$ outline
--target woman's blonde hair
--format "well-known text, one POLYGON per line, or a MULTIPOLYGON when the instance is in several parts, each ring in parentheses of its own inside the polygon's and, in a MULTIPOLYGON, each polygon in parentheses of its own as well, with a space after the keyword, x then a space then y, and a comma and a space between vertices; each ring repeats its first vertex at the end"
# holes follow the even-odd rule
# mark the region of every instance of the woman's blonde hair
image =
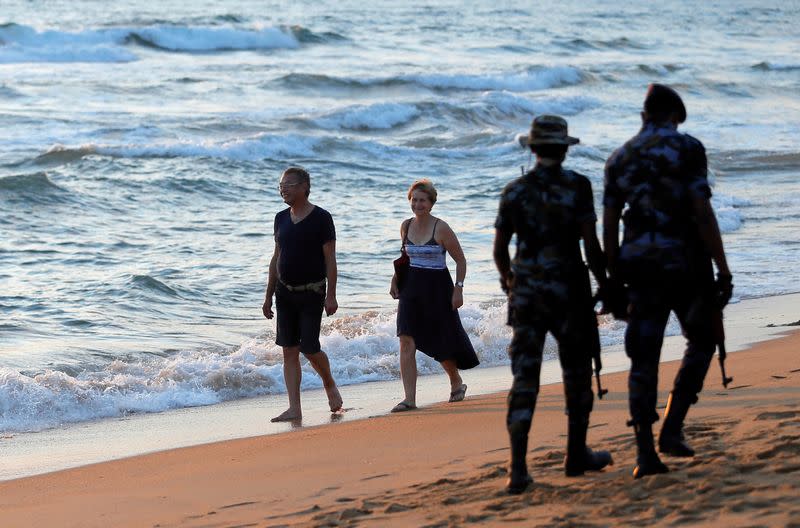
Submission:
POLYGON ((427 178, 414 181, 410 187, 407 196, 410 201, 412 197, 413 192, 419 190, 425 192, 429 197, 432 203, 436 203, 437 199, 437 191, 435 187, 431 181, 427 178))

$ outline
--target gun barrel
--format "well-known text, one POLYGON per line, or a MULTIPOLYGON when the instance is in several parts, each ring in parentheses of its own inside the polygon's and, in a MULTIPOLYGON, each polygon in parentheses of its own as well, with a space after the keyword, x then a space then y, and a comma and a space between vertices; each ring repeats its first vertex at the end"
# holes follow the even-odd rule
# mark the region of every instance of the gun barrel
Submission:
POLYGON ((733 378, 726 375, 725 364, 725 360, 727 355, 725 345, 723 341, 718 344, 718 358, 720 366, 723 386, 727 388, 728 384, 733 381, 733 378))

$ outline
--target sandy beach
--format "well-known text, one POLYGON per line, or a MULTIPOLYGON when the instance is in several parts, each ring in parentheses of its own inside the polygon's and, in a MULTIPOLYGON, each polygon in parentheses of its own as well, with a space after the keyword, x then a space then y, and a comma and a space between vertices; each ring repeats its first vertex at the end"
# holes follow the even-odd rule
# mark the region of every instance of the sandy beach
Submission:
MULTIPOLYGON (((0 527, 372 526, 800 526, 800 357, 800 97, 800 2, 625 2, 550 1, 529 5, 491 0, 256 2, 5 0, 0 29, 0 279, 0 527), (595 211, 602 216, 607 159, 641 128, 645 93, 653 82, 676 88, 688 113, 678 130, 703 142, 713 208, 736 289, 724 314, 731 386, 723 389, 716 357, 685 431, 697 457, 666 460, 672 472, 634 482, 635 442, 628 418, 625 322, 598 317, 607 399, 594 401, 589 444, 612 452, 616 463, 598 474, 568 480, 562 470, 567 429, 555 340, 547 338, 528 463, 536 484, 519 497, 504 494, 508 448, 505 399, 511 380, 507 348, 512 336, 492 249, 501 189, 535 166, 536 157, 518 142, 538 115, 561 115, 574 139, 564 166, 589 178, 595 211), (418 353, 417 411, 396 415, 389 412, 402 398, 396 301, 388 291, 401 245, 400 224, 413 215, 407 188, 424 177, 439 189, 433 213, 453 230, 468 264, 459 317, 481 364, 462 373, 467 400, 448 405, 451 384, 434 358, 418 353), (331 414, 322 378, 302 359, 302 421, 271 423, 287 406, 287 385, 275 318, 266 320, 262 311, 271 258, 276 249, 274 216, 288 207, 279 180, 290 165, 310 172, 309 200, 331 214, 335 225, 338 311, 321 322, 320 341, 344 400, 344 412, 331 414)), ((674 315, 664 337, 659 405, 662 411, 685 344, 674 315)), ((460 265, 447 256, 451 276, 460 265)))
MULTIPOLYGON (((506 475, 507 439, 504 425, 505 393, 469 397, 460 404, 438 404, 405 414, 387 415, 276 434, 163 451, 0 483, 0 519, 2 526, 434 526, 495 525, 616 526, 640 523, 656 526, 800 526, 800 347, 799 331, 729 355, 728 371, 736 380, 723 390, 716 359, 710 370, 700 402, 690 411, 685 434, 699 454, 692 459, 664 458, 672 472, 635 481, 630 477, 635 455, 633 436, 627 425, 626 372, 603 376, 610 393, 595 404, 589 436, 590 445, 611 450, 616 463, 609 470, 579 478, 565 478, 562 468, 566 429, 561 385, 544 386, 535 415, 528 460, 535 484, 520 496, 507 496, 502 489, 506 475)), ((675 361, 662 365, 659 401, 662 407, 677 366, 675 361)))

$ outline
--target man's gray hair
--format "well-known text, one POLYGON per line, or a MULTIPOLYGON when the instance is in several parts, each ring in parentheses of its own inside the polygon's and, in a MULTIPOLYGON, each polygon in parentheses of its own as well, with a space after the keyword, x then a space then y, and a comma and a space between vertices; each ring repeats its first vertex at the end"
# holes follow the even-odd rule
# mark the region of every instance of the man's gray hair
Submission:
POLYGON ((292 166, 288 168, 283 172, 284 176, 290 175, 294 175, 298 177, 300 183, 307 183, 307 189, 306 196, 310 195, 310 174, 305 169, 296 166, 292 166))

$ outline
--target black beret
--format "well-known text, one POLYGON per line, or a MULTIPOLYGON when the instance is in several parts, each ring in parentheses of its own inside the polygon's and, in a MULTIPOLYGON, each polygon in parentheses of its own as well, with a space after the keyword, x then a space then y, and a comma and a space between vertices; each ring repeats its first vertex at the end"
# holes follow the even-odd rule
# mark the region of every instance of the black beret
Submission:
POLYGON ((687 115, 685 106, 680 96, 675 90, 668 86, 656 83, 649 85, 646 97, 644 103, 644 109, 650 116, 661 116, 673 113, 677 113, 679 123, 683 123, 686 119, 687 115))

